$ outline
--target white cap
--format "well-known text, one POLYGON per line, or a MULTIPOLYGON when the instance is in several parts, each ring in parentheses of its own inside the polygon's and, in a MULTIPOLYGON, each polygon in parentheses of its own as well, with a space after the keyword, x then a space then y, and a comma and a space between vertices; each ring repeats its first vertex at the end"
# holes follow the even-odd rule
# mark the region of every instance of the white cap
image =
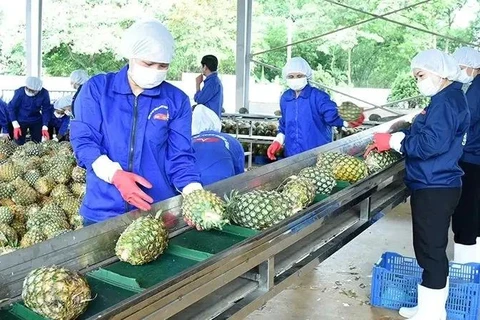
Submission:
POLYGON ((453 55, 454 59, 456 60, 459 65, 468 67, 475 68, 475 69, 480 68, 480 52, 472 48, 468 47, 461 47, 456 50, 453 55))
POLYGON ((80 68, 80 70, 76 70, 71 73, 70 76, 70 81, 74 84, 82 85, 87 81, 89 77, 87 72, 85 70, 81 70, 80 68))
POLYGON ((68 96, 64 96, 55 101, 54 105, 54 109, 56 110, 60 110, 64 108, 72 105, 72 96, 70 95, 66 95, 68 96))
POLYGON ((26 87, 30 89, 35 91, 39 91, 41 90, 43 85, 42 80, 36 77, 27 77, 26 82, 26 87))
POLYGON ((412 60, 411 65, 411 69, 420 69, 425 70, 444 78, 451 80, 457 80, 460 74, 460 69, 457 63, 453 57, 446 53, 442 51, 435 49, 431 49, 418 53, 412 60))
POLYGON ((174 40, 172 35, 162 23, 155 19, 136 21, 131 27, 126 30, 123 36, 121 44, 121 52, 124 57, 129 59, 134 58, 159 63, 169 63, 172 61, 174 50, 174 40))
POLYGON ((205 106, 199 103, 195 108, 192 115, 192 135, 196 135, 204 131, 214 131, 221 132, 221 121, 218 115, 210 109, 205 106))
POLYGON ((286 79, 287 75, 291 73, 299 73, 303 74, 310 80, 312 77, 313 73, 311 68, 307 61, 300 57, 294 57, 289 60, 283 68, 282 73, 284 79, 286 79))

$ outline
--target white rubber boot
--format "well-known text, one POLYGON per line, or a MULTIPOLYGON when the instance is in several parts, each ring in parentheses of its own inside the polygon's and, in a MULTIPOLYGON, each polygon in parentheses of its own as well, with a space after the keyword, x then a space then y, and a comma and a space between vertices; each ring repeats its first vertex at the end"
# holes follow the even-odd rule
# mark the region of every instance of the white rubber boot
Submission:
POLYGON ((478 252, 477 245, 464 245, 456 243, 454 245, 454 262, 461 264, 471 263, 476 261, 477 259, 478 252))
POLYGON ((445 292, 448 291, 448 287, 441 289, 431 289, 418 285, 418 310, 414 317, 408 318, 411 320, 446 320, 446 311, 445 306, 448 294, 445 292))
MULTIPOLYGON (((402 317, 410 319, 416 315, 420 307, 416 306, 411 308, 406 308, 404 307, 399 310, 399 313, 402 317)), ((440 289, 444 291, 444 295, 445 304, 448 299, 449 291, 449 278, 447 278, 447 281, 445 289, 440 289)), ((438 319, 442 320, 446 320, 446 316, 447 314, 445 308, 442 311, 441 317, 438 319)), ((419 284, 419 292, 421 286, 419 284)), ((420 295, 419 297, 419 302, 420 300, 420 295)))

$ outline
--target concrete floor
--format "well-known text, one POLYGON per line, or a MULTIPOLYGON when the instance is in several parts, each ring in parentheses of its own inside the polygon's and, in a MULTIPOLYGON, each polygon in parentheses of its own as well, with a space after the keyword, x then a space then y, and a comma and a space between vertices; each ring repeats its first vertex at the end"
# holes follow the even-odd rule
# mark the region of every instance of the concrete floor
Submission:
MULTIPOLYGON (((410 208, 408 204, 402 204, 391 211, 383 218, 321 264, 312 272, 301 278, 297 284, 284 291, 271 300, 260 310, 255 311, 246 319, 251 320, 269 319, 276 320, 337 320, 341 319, 350 320, 398 320, 402 319, 396 312, 374 308, 369 305, 372 266, 381 256, 386 251, 391 251, 408 256, 414 257, 412 241, 410 208)), ((449 244, 448 253, 450 259, 453 254, 453 239, 449 244)))

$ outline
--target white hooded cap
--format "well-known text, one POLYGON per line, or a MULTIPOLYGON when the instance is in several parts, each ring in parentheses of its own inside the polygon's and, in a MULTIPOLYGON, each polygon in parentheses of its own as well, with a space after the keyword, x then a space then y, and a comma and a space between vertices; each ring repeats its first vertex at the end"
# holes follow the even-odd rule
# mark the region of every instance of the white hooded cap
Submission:
POLYGON ((288 74, 293 73, 299 73, 303 74, 308 78, 306 79, 311 80, 313 73, 311 68, 307 61, 300 57, 294 57, 289 60, 283 68, 282 73, 283 78, 286 79, 288 74))
POLYGON ((200 133, 204 131, 214 131, 221 132, 221 121, 217 114, 210 109, 203 105, 199 104, 195 107, 192 116, 192 136, 200 133))
POLYGON ((411 69, 420 69, 425 70, 444 78, 455 81, 457 80, 460 74, 460 69, 457 63, 453 57, 446 53, 442 51, 435 49, 431 49, 418 53, 412 60, 411 65, 411 69))
POLYGON ((469 67, 476 69, 480 68, 480 52, 472 48, 468 47, 461 47, 456 50, 453 55, 454 59, 456 60, 459 65, 469 67))
POLYGON ((174 52, 174 40, 172 35, 162 23, 155 19, 153 19, 136 21, 132 26, 125 31, 121 43, 121 52, 124 57, 128 59, 134 58, 159 63, 170 63, 172 60, 174 52))
POLYGON ((42 80, 36 77, 27 77, 26 82, 26 87, 32 90, 36 91, 40 91, 42 88, 43 84, 42 80))
POLYGON ((55 101, 54 105, 54 109, 57 110, 61 110, 72 105, 72 96, 70 95, 66 95, 68 96, 64 96, 55 101))
POLYGON ((70 74, 70 81, 74 84, 83 85, 89 78, 88 73, 84 70, 79 69, 74 71, 70 74))

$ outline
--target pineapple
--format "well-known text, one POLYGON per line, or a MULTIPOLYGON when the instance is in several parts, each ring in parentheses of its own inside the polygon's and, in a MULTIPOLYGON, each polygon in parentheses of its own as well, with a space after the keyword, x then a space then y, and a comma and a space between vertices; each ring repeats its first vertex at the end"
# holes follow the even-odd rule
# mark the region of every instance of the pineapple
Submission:
POLYGON ((60 232, 65 232, 70 230, 70 225, 65 221, 60 221, 62 220, 58 221, 50 221, 45 224, 42 230, 47 239, 51 239, 52 238, 60 232))
POLYGON ((73 197, 68 197, 61 203, 61 207, 66 213, 69 217, 70 217, 78 213, 80 209, 81 204, 80 200, 77 199, 73 197))
POLYGON ((23 146, 24 151, 27 156, 39 156, 43 155, 44 152, 42 144, 33 142, 34 141, 28 141, 30 142, 26 142, 23 146))
POLYGON ((332 164, 337 158, 348 156, 346 155, 341 153, 333 152, 325 152, 327 153, 322 153, 318 155, 316 165, 322 169, 327 170, 327 171, 332 169, 332 164))
POLYGON ((11 197, 15 191, 15 189, 11 184, 7 183, 0 183, 0 199, 7 199, 11 197))
POLYGON ((41 173, 37 170, 35 169, 27 171, 24 175, 23 178, 29 185, 33 187, 37 180, 41 178, 41 173))
POLYGON ((14 153, 15 149, 15 144, 7 140, 0 142, 0 160, 5 160, 7 159, 14 153))
POLYGON ((161 219, 159 219, 149 216, 145 217, 140 217, 131 223, 120 236, 116 244, 115 251, 116 254, 119 259, 132 265, 142 265, 150 262, 158 258, 159 255, 167 248, 168 242, 168 231, 161 219))
POLYGON ((7 207, 2 207, 4 206, 0 207, 0 224, 4 224, 9 225, 13 222, 14 216, 14 215, 11 209, 7 207))
POLYGON ((40 178, 35 182, 34 187, 36 191, 43 195, 49 195, 50 193, 54 188, 56 184, 53 178, 52 178, 48 176, 45 176, 40 178))
POLYGON ((21 238, 23 238, 27 231, 26 227, 25 222, 15 219, 14 219, 10 226, 16 231, 17 235, 21 238))
POLYGON ((19 177, 14 181, 13 180, 12 184, 15 188, 16 189, 11 198, 16 204, 25 206, 28 205, 35 203, 37 199, 37 193, 32 187, 28 186, 30 185, 19 177))
POLYGON ((85 169, 78 166, 76 166, 72 171, 72 180, 75 182, 81 183, 85 183, 86 181, 86 171, 85 169))
POLYGON ((0 166, 0 180, 6 182, 10 182, 21 176, 23 172, 22 168, 15 164, 11 162, 8 162, 1 165, 0 166))
POLYGON ((48 238, 49 239, 55 238, 56 237, 67 233, 73 230, 69 229, 63 229, 52 233, 48 238))
POLYGON ((37 170, 41 166, 42 162, 41 158, 37 157, 31 157, 24 160, 25 161, 21 161, 15 162, 21 167, 24 173, 30 170, 37 170))
POLYGON ((78 197, 82 197, 85 195, 86 191, 86 185, 85 183, 81 183, 75 182, 70 185, 70 189, 74 195, 78 197))
POLYGON ((352 156, 344 157, 335 160, 332 166, 332 171, 334 175, 337 180, 347 181, 351 183, 355 183, 360 180, 368 176, 368 168, 364 161, 352 156))
POLYGON ((55 202, 60 204, 67 200, 68 198, 73 197, 73 196, 67 186, 66 186, 62 184, 57 184, 53 189, 50 194, 50 195, 54 200, 55 202))
POLYGON ((363 111, 364 110, 353 103, 348 101, 347 102, 343 102, 339 107, 338 105, 338 112, 341 118, 345 121, 349 122, 358 120, 358 119, 363 111))
POLYGON ((282 194, 284 195, 293 203, 294 211, 295 212, 299 211, 309 206, 315 198, 316 190, 317 189, 314 181, 308 178, 292 176, 287 179, 286 185, 283 187, 282 194))
POLYGON ((71 167, 71 166, 66 163, 64 163, 65 164, 51 166, 52 167, 48 173, 47 176, 52 177, 55 181, 56 182, 62 184, 66 184, 70 181, 72 172, 71 167))
POLYGON ((372 150, 365 159, 365 162, 368 168, 370 174, 372 174, 382 170, 390 166, 400 160, 401 156, 397 152, 393 151, 378 152, 377 150, 372 150))
POLYGON ((204 230, 215 228, 221 229, 228 221, 225 216, 225 204, 223 200, 215 194, 207 190, 199 189, 201 190, 196 190, 189 194, 183 197, 182 208, 183 216, 197 226, 204 230))
POLYGON ((49 220, 60 221, 67 221, 67 218, 64 211, 56 204, 52 202, 47 204, 41 209, 40 214, 47 216, 49 220))
POLYGON ((236 191, 233 190, 229 198, 227 198, 227 211, 230 219, 237 224, 244 227, 260 230, 265 229, 274 225, 293 214, 293 206, 288 198, 276 191, 258 190, 253 190, 240 196, 236 191))
POLYGON ((53 267, 43 267, 32 270, 25 279, 23 284, 22 297, 26 306, 42 316, 49 319, 56 320, 72 320, 77 318, 86 310, 88 303, 92 300, 90 288, 85 278, 78 273, 61 267, 51 266, 53 267))
POLYGON ((45 214, 41 212, 38 212, 38 213, 28 218, 28 219, 26 223, 27 230, 38 228, 40 229, 44 227, 44 225, 48 222, 50 218, 45 214))
POLYGON ((20 247, 25 248, 36 244, 46 240, 47 239, 45 235, 41 230, 37 228, 33 228, 33 229, 27 231, 20 241, 20 247))
POLYGON ((18 236, 16 231, 10 226, 6 224, 0 224, 0 246, 3 247, 9 245, 16 245, 18 242, 18 236))
POLYGON ((316 189, 316 194, 322 194, 329 195, 333 189, 336 185, 336 181, 332 174, 328 171, 322 169, 319 167, 316 166, 312 167, 307 167, 301 170, 299 174, 300 177, 308 178, 314 182, 316 189))
POLYGON ((84 221, 82 216, 78 213, 71 216, 70 217, 69 222, 72 228, 75 230, 82 228, 83 226, 84 221))
POLYGON ((27 218, 27 220, 34 216, 34 215, 38 214, 38 213, 41 209, 41 207, 37 204, 32 204, 26 208, 26 210, 25 214, 27 218))

